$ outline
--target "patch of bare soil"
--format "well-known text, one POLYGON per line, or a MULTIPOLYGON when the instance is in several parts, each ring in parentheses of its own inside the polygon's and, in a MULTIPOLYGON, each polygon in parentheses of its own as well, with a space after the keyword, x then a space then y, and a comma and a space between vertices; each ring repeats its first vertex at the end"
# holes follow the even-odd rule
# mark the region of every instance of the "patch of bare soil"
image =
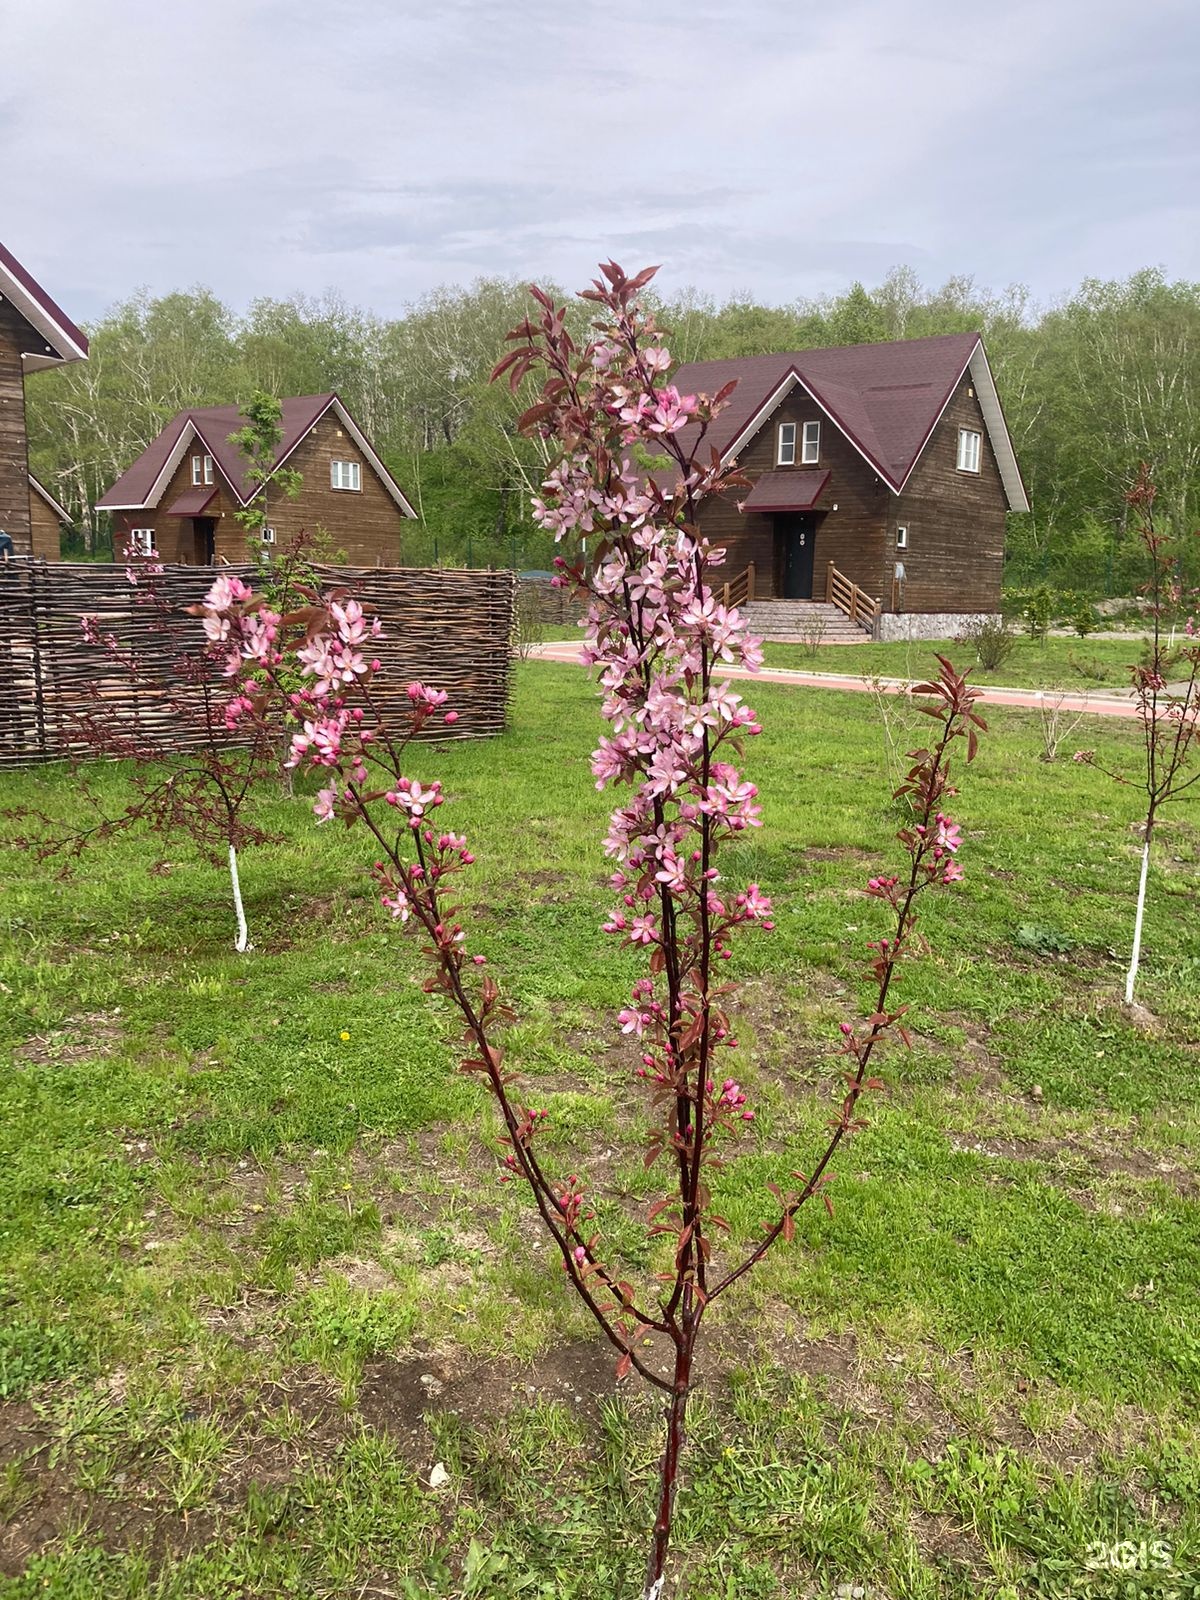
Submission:
POLYGON ((1007 1445, 1061 1471, 1094 1470, 1101 1453, 1126 1450, 1149 1437, 1153 1424, 1132 1406, 1120 1407, 1109 1429, 1098 1434, 1072 1409, 1054 1427, 1033 1434, 1021 1414, 1026 1396, 1041 1386, 1040 1381, 1013 1374, 1007 1395, 997 1394, 995 1382, 981 1383, 970 1347, 951 1353, 930 1349, 866 1357, 854 1333, 811 1335, 786 1306, 767 1307, 752 1327, 734 1325, 715 1336, 704 1371, 710 1377, 755 1357, 768 1360, 779 1369, 808 1379, 834 1411, 827 1425, 832 1443, 841 1425, 874 1431, 882 1426, 902 1428, 925 1459, 938 1460, 951 1438, 975 1434, 991 1445, 1007 1445), (979 1404, 981 1390, 987 1394, 986 1408, 979 1404), (981 1429, 976 1419, 982 1413, 988 1419, 981 1429))
POLYGON ((145 1505, 128 1500, 112 1500, 79 1490, 62 1461, 51 1461, 53 1439, 26 1404, 7 1402, 0 1405, 0 1466, 19 1464, 19 1488, 9 1494, 10 1503, 0 1531, 0 1577, 17 1577, 34 1557, 53 1543, 69 1528, 90 1532, 112 1547, 142 1546, 161 1556, 169 1550, 181 1552, 209 1537, 213 1520, 204 1512, 185 1518, 162 1518, 145 1505))
POLYGON ((54 1545, 69 1529, 85 1532, 111 1551, 139 1548, 156 1566, 212 1541, 224 1524, 242 1520, 250 1486, 281 1487, 329 1461, 357 1424, 339 1407, 329 1379, 302 1371, 283 1382, 269 1384, 248 1397, 231 1397, 218 1412, 206 1402, 197 1401, 196 1415, 212 1415, 229 1433, 229 1442, 204 1508, 180 1511, 170 1499, 168 1466, 134 1449, 111 1478, 109 1492, 103 1494, 81 1489, 72 1476, 70 1453, 25 1403, 0 1403, 0 1468, 19 1463, 20 1473, 0 1510, 0 1577, 17 1577, 37 1554, 54 1545))
POLYGON ((1142 1181, 1158 1181, 1172 1187, 1181 1195, 1192 1195, 1200 1189, 1196 1174, 1159 1156, 1131 1147, 1116 1151, 1096 1147, 1076 1138, 1054 1139, 961 1136, 951 1133, 947 1136, 955 1150, 1000 1160, 1044 1162, 1051 1165, 1073 1160, 1090 1168, 1095 1179, 1123 1175, 1142 1181))
MULTIPOLYGON (((409 1459, 422 1466, 429 1459, 432 1443, 427 1417, 450 1413, 471 1427, 489 1425, 516 1407, 554 1401, 578 1409, 594 1422, 601 1399, 617 1393, 616 1368, 618 1353, 604 1340, 573 1342, 550 1350, 530 1365, 510 1360, 483 1361, 457 1352, 442 1351, 379 1357, 368 1363, 358 1389, 358 1408, 367 1425, 387 1434, 409 1459)), ((667 1362, 665 1353, 645 1352, 657 1365, 667 1362)))
POLYGON ((43 1034, 33 1035, 13 1051, 14 1062, 32 1065, 70 1065, 83 1061, 101 1059, 112 1056, 119 1046, 123 1029, 121 1014, 119 1009, 109 1012, 92 1012, 69 1018, 62 1027, 43 1034))

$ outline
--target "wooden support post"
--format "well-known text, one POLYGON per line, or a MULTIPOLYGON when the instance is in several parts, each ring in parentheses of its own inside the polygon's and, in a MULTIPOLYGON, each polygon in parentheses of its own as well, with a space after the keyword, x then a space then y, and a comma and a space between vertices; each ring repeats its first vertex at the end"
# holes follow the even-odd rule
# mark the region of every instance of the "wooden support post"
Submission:
POLYGON ((746 602, 750 603, 754 601, 755 579, 755 563, 750 563, 747 568, 747 587, 746 602))

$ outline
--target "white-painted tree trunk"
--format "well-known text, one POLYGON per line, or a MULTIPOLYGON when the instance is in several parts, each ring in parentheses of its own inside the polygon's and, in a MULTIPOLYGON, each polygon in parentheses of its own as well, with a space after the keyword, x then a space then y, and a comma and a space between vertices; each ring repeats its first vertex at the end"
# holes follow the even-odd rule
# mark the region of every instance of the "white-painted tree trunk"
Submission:
POLYGON ((236 850, 232 842, 228 848, 229 866, 234 904, 237 921, 237 934, 234 947, 238 953, 243 953, 249 948, 248 939, 248 930, 241 893, 236 850))
POLYGON ((1125 1000, 1127 1004, 1132 1004, 1140 957, 1144 911, 1151 843, 1150 836, 1148 832, 1143 849, 1135 922, 1131 960, 1127 975, 1125 991, 1125 1000))

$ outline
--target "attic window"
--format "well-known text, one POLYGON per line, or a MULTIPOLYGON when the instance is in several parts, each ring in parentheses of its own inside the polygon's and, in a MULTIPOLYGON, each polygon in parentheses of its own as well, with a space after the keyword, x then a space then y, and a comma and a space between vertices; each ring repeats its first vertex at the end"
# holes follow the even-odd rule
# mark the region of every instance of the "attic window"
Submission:
POLYGON ((977 474, 980 470, 981 435, 978 431, 960 428, 958 434, 957 470, 977 474))
POLYGON ((361 467, 359 462, 332 460, 331 465, 331 487, 340 490, 361 491, 361 467))
POLYGON ((796 442, 797 426, 793 421, 779 424, 777 444, 777 465, 794 465, 796 458, 796 442))
POLYGON ((818 464, 820 456, 820 421, 811 421, 804 423, 801 460, 803 464, 818 464))
POLYGON ((196 454, 191 459, 192 480, 193 486, 208 485, 213 484, 213 459, 211 455, 196 454))

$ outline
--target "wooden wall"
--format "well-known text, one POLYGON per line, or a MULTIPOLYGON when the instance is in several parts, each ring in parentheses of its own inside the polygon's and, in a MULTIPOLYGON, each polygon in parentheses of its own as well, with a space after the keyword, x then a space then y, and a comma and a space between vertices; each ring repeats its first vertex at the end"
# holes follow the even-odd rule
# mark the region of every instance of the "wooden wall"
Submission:
MULTIPOLYGON (((908 550, 890 557, 904 562, 906 576, 900 609, 915 612, 994 612, 1000 610, 1007 499, 969 372, 951 399, 901 495, 890 507, 888 541, 894 551, 896 525, 908 527, 908 550), (958 428, 968 426, 981 434, 980 471, 976 474, 957 470, 958 428)), ((892 607, 888 588, 885 605, 892 607)))
MULTIPOLYGON (((768 470, 804 474, 831 471, 830 481, 815 510, 818 514, 814 558, 814 598, 823 599, 826 565, 832 559, 841 571, 873 596, 886 595, 884 533, 891 495, 878 476, 834 424, 799 387, 786 398, 741 453, 740 464, 752 480, 768 470), (801 451, 804 422, 821 421, 820 460, 816 466, 776 467, 778 425, 784 421, 797 423, 797 459, 801 451)), ((752 561, 756 567, 756 597, 769 598, 778 594, 780 577, 772 517, 768 514, 738 511, 736 503, 750 492, 742 489, 711 500, 700 510, 700 529, 711 542, 727 547, 727 571, 732 577, 752 561)))
MULTIPOLYGON (((330 535, 331 553, 355 566, 399 566, 402 555, 402 527, 407 520, 334 415, 330 414, 321 419, 286 464, 302 474, 301 492, 293 499, 272 491, 268 504, 269 523, 276 528, 276 548, 282 548, 303 531, 313 534, 322 528, 330 535), (334 459, 360 462, 362 490, 358 492, 332 489, 329 463, 334 459)), ((188 449, 153 511, 114 513, 114 551, 120 556, 132 528, 154 527, 160 558, 167 563, 193 564, 204 559, 203 550, 197 551, 192 520, 169 516, 168 509, 179 497, 192 492, 192 455, 201 452, 188 449)), ((215 558, 235 565, 247 560, 247 531, 235 518, 240 505, 218 469, 214 469, 215 497, 203 516, 216 518, 215 558)))
POLYGON ((270 522, 276 527, 278 543, 286 543, 302 531, 313 533, 320 527, 330 535, 333 551, 344 552, 345 561, 354 566, 398 566, 402 558, 402 531, 407 520, 335 415, 327 412, 286 464, 303 474, 303 489, 294 501, 275 495, 270 507, 270 522), (334 459, 360 462, 362 492, 332 489, 329 465, 334 459))
POLYGON ((40 495, 30 486, 28 491, 32 542, 31 553, 41 560, 56 561, 61 560, 61 525, 57 515, 40 495))
POLYGON ((0 300, 0 527, 9 533, 19 554, 28 554, 31 548, 30 498, 22 352, 30 343, 30 329, 26 322, 7 301, 0 300))

